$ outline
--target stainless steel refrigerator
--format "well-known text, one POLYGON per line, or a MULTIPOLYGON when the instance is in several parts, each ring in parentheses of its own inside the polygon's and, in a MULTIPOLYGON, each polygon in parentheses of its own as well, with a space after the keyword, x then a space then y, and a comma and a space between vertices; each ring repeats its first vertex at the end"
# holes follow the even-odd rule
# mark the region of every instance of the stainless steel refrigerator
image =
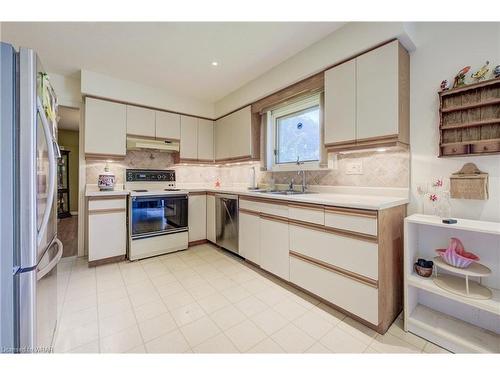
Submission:
POLYGON ((34 50, 20 48, 17 52, 10 44, 0 43, 0 194, 0 342, 0 352, 50 352, 53 345, 57 318, 57 265, 62 255, 62 243, 57 239, 56 172, 59 149, 56 141, 57 133, 57 104, 55 94, 34 50))

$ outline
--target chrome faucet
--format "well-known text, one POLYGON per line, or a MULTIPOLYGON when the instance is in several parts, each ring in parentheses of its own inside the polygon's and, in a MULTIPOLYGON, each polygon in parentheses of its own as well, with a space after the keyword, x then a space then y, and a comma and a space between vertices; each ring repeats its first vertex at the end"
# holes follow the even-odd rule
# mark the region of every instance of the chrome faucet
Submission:
POLYGON ((289 185, 289 191, 293 191, 294 189, 294 178, 292 177, 290 182, 289 185))
MULTIPOLYGON (((306 192, 306 183, 305 170, 301 169, 302 170, 298 170, 297 174, 300 175, 302 175, 301 192, 304 193, 306 192)), ((296 161, 297 166, 299 166, 304 163, 302 161, 301 163, 298 155, 297 159, 297 163, 296 161)), ((292 180, 293 182, 293 179, 292 180)))

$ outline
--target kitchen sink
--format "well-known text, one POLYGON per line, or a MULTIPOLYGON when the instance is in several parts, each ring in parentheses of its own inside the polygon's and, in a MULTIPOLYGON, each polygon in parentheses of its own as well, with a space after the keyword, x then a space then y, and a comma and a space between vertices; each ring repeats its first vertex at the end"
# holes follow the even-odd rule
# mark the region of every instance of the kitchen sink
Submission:
POLYGON ((305 192, 296 191, 278 190, 272 190, 270 191, 258 191, 261 193, 265 193, 279 195, 291 195, 308 194, 315 193, 307 191, 305 192))

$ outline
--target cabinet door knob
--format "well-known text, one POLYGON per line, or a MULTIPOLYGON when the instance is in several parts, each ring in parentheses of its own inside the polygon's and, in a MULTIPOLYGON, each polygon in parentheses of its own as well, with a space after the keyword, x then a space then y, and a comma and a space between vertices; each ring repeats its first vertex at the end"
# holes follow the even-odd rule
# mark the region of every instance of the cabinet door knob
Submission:
POLYGON ((484 151, 487 151, 488 149, 487 145, 486 147, 485 145, 483 148, 484 151))
POLYGON ((456 148, 452 148, 452 152, 454 153, 458 151, 457 150, 456 148))

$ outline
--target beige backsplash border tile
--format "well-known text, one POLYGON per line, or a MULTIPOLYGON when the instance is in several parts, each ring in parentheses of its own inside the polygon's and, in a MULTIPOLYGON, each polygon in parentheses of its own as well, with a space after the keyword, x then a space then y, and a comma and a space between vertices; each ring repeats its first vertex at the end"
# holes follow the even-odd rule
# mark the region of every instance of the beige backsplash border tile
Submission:
MULTIPOLYGON (((256 181, 261 184, 270 184, 273 178, 276 184, 287 184, 293 176, 296 183, 300 183, 296 172, 275 172, 261 171, 259 162, 217 166, 209 165, 175 165, 173 154, 157 151, 135 150, 128 151, 124 160, 109 163, 110 169, 116 176, 116 184, 124 184, 125 170, 129 168, 146 169, 174 169, 176 173, 176 179, 179 184, 202 184, 208 186, 214 186, 217 179, 225 186, 245 185, 249 186, 251 178, 251 168, 255 166, 256 174, 256 181)), ((398 188, 408 188, 410 175, 410 154, 408 150, 394 149, 389 149, 384 152, 372 151, 363 151, 351 153, 337 154, 337 169, 326 169, 311 171, 306 171, 306 181, 308 185, 327 186, 391 187, 398 188), (347 175, 346 170, 348 163, 354 161, 363 163, 363 175, 347 175)), ((98 160, 87 161, 86 168, 87 184, 96 184, 98 177, 106 164, 105 160, 99 161, 98 160)))

